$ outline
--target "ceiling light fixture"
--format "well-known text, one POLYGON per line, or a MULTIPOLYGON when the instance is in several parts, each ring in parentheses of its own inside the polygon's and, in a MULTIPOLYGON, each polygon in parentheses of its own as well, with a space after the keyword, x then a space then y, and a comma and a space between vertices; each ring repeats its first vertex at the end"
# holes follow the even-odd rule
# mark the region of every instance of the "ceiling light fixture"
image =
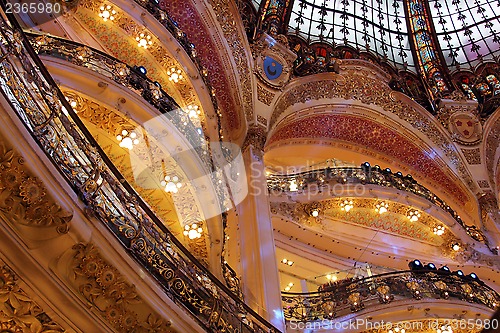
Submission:
POLYGON ((408 213, 407 217, 410 221, 415 222, 417 222, 421 216, 420 212, 416 210, 410 210, 408 213))
POLYGON ((170 177, 167 174, 161 182, 161 184, 164 188, 165 192, 172 193, 177 193, 178 189, 182 187, 182 183, 180 181, 178 176, 174 176, 170 177))
POLYGON ((178 81, 183 79, 182 71, 181 70, 176 68, 177 67, 172 67, 168 70, 167 71, 167 75, 169 76, 169 80, 174 82, 175 83, 176 83, 180 82, 178 81))
POLYGON ((291 282, 290 282, 286 288, 285 286, 285 291, 290 291, 294 284, 291 282))
POLYGON ((203 229, 200 224, 199 226, 197 223, 192 223, 194 224, 186 225, 185 225, 183 233, 185 237, 186 236, 191 240, 193 240, 201 237, 202 235, 203 229))
POLYGON ((184 110, 188 116, 192 119, 197 119, 201 113, 201 111, 197 105, 188 105, 184 110))
POLYGON ((459 243, 456 243, 452 244, 452 249, 455 251, 459 251, 460 249, 460 245, 459 243))
POLYGON ((138 47, 142 47, 145 49, 146 49, 153 44, 152 43, 151 37, 149 34, 141 33, 140 35, 136 37, 136 41, 138 42, 138 47))
POLYGON ((381 203, 376 204, 376 208, 375 209, 379 214, 383 214, 387 212, 389 207, 388 203, 384 202, 379 202, 381 203))
POLYGON ((133 131, 129 131, 125 129, 123 129, 116 137, 117 141, 119 142, 119 146, 123 148, 128 148, 126 149, 132 150, 134 145, 136 145, 140 142, 138 138, 137 139, 137 135, 138 134, 133 131))
POLYGON ((99 17, 101 17, 105 22, 109 20, 113 20, 115 19, 114 14, 115 16, 116 12, 112 7, 113 6, 109 5, 104 6, 104 5, 99 8, 100 10, 99 17))
POLYGON ((180 181, 179 177, 175 175, 171 176, 167 175, 165 163, 165 162, 162 158, 162 166, 163 180, 161 180, 160 185, 164 187, 164 191, 168 193, 177 193, 178 191, 182 186, 183 185, 180 181))
POLYGON ((340 203, 341 210, 348 212, 354 207, 353 205, 353 201, 351 200, 344 200, 344 201, 340 203))
POLYGON ((332 274, 327 274, 326 276, 327 280, 334 282, 337 281, 338 277, 336 275, 332 274))
POLYGON ((281 261, 284 265, 285 264, 289 266, 293 266, 294 262, 294 261, 289 260, 285 258, 281 261))
POLYGON ((439 226, 434 227, 433 231, 434 233, 435 234, 439 236, 443 235, 445 231, 445 228, 444 227, 439 225, 439 226))

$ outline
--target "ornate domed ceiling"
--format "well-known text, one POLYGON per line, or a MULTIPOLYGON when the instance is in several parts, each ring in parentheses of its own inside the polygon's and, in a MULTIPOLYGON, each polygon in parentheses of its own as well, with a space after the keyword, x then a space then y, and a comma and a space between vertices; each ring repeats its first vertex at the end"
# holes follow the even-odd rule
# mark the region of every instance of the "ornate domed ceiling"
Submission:
POLYGON ((284 5, 289 7, 284 21, 288 21, 288 35, 295 35, 301 37, 309 43, 322 42, 332 46, 347 45, 361 51, 368 51, 399 69, 407 69, 417 72, 418 62, 412 54, 412 37, 416 36, 416 45, 426 45, 439 54, 440 48, 442 52, 442 58, 452 71, 459 68, 466 69, 473 68, 485 61, 496 59, 500 53, 499 21, 500 17, 500 3, 496 0, 433 0, 426 2, 418 0, 291 0, 285 1, 271 0, 268 8, 272 8, 275 1, 277 7, 284 5), (438 47, 433 47, 432 43, 437 43, 438 47), (423 30, 425 34, 418 34, 423 30))

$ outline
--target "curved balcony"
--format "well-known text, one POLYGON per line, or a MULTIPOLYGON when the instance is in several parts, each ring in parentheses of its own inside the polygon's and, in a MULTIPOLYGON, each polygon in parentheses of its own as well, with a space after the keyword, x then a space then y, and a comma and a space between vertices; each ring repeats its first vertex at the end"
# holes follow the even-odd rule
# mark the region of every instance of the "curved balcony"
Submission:
POLYGON ((445 201, 441 199, 427 188, 419 184, 409 175, 404 176, 401 172, 394 173, 389 169, 382 170, 378 165, 371 167, 368 163, 364 163, 361 167, 357 168, 347 167, 325 167, 293 174, 272 174, 267 176, 268 191, 272 194, 289 193, 298 193, 307 192, 309 187, 313 186, 317 189, 325 186, 335 184, 351 185, 359 184, 366 185, 368 184, 392 188, 414 194, 425 199, 434 205, 442 209, 450 215, 460 226, 464 228, 468 235, 477 241, 485 243, 495 255, 496 249, 490 246, 481 231, 473 226, 466 225, 460 217, 445 201))
POLYGON ((172 19, 166 11, 160 7, 160 2, 153 0, 133 0, 138 4, 145 9, 164 27, 165 27, 178 42, 190 58, 198 70, 201 78, 208 89, 213 106, 217 116, 217 123, 219 131, 219 135, 220 137, 222 127, 221 122, 220 113, 213 89, 208 78, 208 70, 202 65, 197 53, 195 45, 189 41, 186 35, 179 26, 176 21, 172 19))
POLYGON ((479 280, 449 272, 440 271, 421 270, 423 271, 403 271, 378 275, 357 280, 340 280, 336 284, 326 287, 322 291, 311 293, 291 293, 283 292, 282 297, 285 319, 291 321, 308 322, 322 320, 331 320, 383 304, 395 303, 399 301, 416 300, 456 300, 466 303, 475 303, 495 310, 500 304, 500 295, 479 280))
MULTIPOLYGON (((197 322, 209 332, 278 332, 278 330, 251 309, 194 257, 170 232, 135 191, 100 147, 76 114, 50 75, 12 14, 6 14, 10 23, 0 19, 1 34, 0 39, 0 90, 28 132, 92 214, 115 235, 129 255, 145 268, 158 282, 168 296, 187 311, 197 322)), ((150 86, 140 86, 146 91, 150 86)), ((170 100, 165 100, 168 105, 172 105, 170 100)))

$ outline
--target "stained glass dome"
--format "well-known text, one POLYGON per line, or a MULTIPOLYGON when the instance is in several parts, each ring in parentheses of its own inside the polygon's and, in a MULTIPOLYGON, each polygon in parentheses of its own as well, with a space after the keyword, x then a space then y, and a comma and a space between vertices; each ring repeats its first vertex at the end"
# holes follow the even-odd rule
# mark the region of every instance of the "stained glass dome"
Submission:
POLYGON ((431 13, 437 37, 447 64, 450 66, 463 65, 467 67, 475 67, 482 60, 491 60, 499 56, 500 44, 500 1, 496 0, 476 0, 472 1, 460 0, 435 0, 430 2, 431 13))
POLYGON ((310 43, 317 42, 325 42, 334 46, 339 45, 347 45, 364 50, 369 50, 380 56, 389 60, 399 67, 403 67, 405 63, 412 68, 414 64, 412 59, 403 1, 363 0, 294 0, 289 23, 289 33, 301 36, 310 43))
MULTIPOLYGON (((288 34, 299 36, 309 43, 322 42, 333 46, 346 45, 364 51, 369 51, 399 69, 405 68, 416 71, 414 58, 411 51, 411 31, 417 31, 418 25, 412 28, 412 24, 418 24, 418 22, 406 19, 410 14, 409 6, 422 1, 392 0, 292 0, 289 4, 291 8, 288 24, 288 34)), ((496 60, 500 52, 500 0, 432 0, 428 2, 430 17, 429 22, 424 22, 440 47, 443 55, 443 59, 449 67, 466 69, 477 66, 481 61, 496 60)))

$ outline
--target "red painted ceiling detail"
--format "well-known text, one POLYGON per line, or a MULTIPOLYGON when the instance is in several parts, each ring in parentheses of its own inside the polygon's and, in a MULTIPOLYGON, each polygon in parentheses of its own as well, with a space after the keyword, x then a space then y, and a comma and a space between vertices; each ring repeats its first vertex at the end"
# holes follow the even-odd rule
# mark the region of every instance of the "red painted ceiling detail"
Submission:
POLYGON ((468 201, 467 196, 461 188, 447 175, 441 169, 438 163, 431 158, 410 140, 396 132, 373 121, 363 118, 346 115, 318 115, 294 121, 278 129, 267 142, 268 146, 274 142, 288 140, 295 138, 313 138, 318 139, 322 138, 346 141, 384 154, 411 167, 418 172, 438 184, 449 194, 456 198, 460 204, 464 204, 468 201))
POLYGON ((218 48, 212 40, 206 26, 202 23, 202 19, 197 11, 190 1, 183 0, 177 1, 167 0, 160 2, 160 7, 167 11, 172 18, 178 23, 181 30, 185 32, 190 42, 194 44, 199 58, 203 66, 208 70, 210 83, 216 91, 216 97, 220 108, 224 115, 227 115, 224 120, 230 129, 238 129, 242 123, 238 113, 234 110, 238 110, 232 95, 230 85, 225 75, 224 65, 218 54, 218 48))

